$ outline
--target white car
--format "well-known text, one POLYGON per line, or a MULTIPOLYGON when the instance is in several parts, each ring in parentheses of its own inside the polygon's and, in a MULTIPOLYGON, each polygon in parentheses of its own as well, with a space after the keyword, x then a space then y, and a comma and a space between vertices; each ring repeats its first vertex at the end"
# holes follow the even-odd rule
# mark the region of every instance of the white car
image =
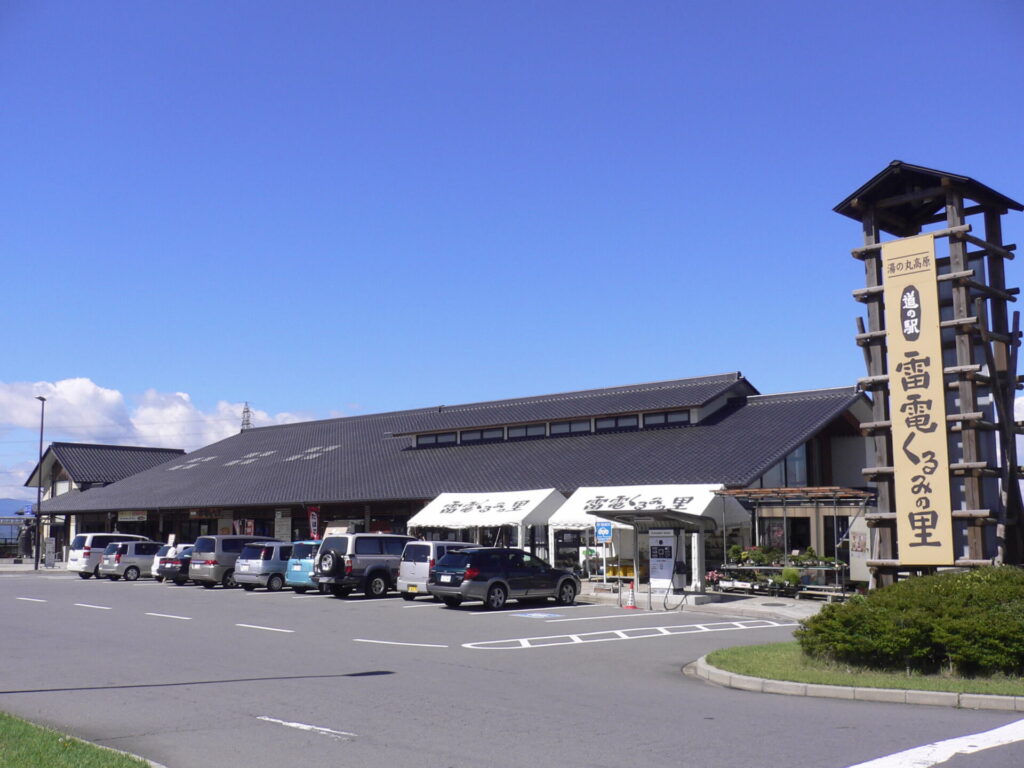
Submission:
POLYGON ((66 568, 70 571, 78 572, 79 576, 84 579, 99 575, 99 565, 105 548, 112 542, 127 541, 146 541, 148 537, 137 535, 114 533, 87 533, 76 535, 70 544, 66 568))

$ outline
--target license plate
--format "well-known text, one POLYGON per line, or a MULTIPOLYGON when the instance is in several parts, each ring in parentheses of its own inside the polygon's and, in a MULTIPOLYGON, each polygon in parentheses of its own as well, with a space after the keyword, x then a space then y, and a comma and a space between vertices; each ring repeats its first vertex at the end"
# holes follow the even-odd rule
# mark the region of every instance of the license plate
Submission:
POLYGON ((452 576, 449 574, 442 574, 439 578, 440 582, 444 583, 448 583, 452 581, 452 576))
POLYGON ((249 570, 249 564, 245 563, 241 563, 243 564, 239 564, 239 570, 249 570))
POLYGON ((302 570, 302 566, 300 565, 296 565, 292 566, 292 568, 293 571, 300 571, 302 570))
POLYGON ((417 593, 418 591, 418 587, 414 585, 410 585, 408 588, 408 592, 413 593, 417 593))

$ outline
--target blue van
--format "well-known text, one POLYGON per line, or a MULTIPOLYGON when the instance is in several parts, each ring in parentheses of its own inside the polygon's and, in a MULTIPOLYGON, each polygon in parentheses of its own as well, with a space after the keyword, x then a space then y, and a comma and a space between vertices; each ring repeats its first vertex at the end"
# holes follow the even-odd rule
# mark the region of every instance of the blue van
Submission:
POLYGON ((317 589, 318 585, 312 580, 313 563, 321 542, 317 540, 306 540, 293 543, 292 553, 288 561, 285 576, 285 583, 297 593, 304 593, 311 589, 317 589))

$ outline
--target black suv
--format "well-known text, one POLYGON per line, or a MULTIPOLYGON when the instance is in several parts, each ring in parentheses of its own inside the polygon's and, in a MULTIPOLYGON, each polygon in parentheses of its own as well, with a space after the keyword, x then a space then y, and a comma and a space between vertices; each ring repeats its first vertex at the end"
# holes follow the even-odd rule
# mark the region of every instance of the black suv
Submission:
POLYGON ((441 598, 448 607, 457 607, 465 600, 482 600, 487 609, 500 609, 509 598, 524 599, 553 597, 558 604, 571 605, 580 589, 579 579, 571 572, 555 568, 531 554, 520 549, 504 548, 471 548, 447 554, 439 560, 431 574, 427 589, 431 594, 441 598))

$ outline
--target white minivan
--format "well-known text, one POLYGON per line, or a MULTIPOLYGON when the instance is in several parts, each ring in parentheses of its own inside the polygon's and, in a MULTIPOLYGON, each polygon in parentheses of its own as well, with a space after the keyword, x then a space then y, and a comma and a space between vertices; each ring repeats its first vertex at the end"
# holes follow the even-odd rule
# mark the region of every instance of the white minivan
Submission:
POLYGON ((87 579, 93 576, 99 576, 99 566, 104 550, 110 543, 124 541, 146 541, 149 537, 137 535, 117 533, 87 533, 76 535, 70 544, 67 562, 66 566, 68 570, 77 572, 82 579, 87 579))
POLYGON ((396 586, 404 599, 413 600, 419 595, 430 595, 427 589, 430 573, 439 559, 449 552, 465 548, 475 548, 477 544, 465 542, 445 541, 421 541, 417 540, 406 543, 402 554, 396 586))

